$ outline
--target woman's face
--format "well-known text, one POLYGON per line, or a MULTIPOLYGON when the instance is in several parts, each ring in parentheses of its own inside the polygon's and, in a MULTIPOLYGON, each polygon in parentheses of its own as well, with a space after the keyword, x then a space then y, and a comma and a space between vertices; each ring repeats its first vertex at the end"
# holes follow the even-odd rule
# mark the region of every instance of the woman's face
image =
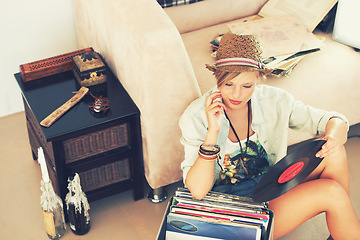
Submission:
POLYGON ((219 87, 224 103, 226 107, 234 110, 240 109, 245 106, 250 99, 255 89, 259 76, 257 72, 243 72, 236 77, 219 87))

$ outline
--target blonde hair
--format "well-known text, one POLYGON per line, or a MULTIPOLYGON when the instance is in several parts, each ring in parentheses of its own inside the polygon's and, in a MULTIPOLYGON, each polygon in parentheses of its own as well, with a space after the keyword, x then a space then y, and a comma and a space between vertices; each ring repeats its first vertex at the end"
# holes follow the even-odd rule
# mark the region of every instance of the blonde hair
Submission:
MULTIPOLYGON (((224 71, 217 69, 210 65, 206 65, 206 68, 213 72, 213 74, 215 77, 217 82, 217 86, 220 87, 235 78, 243 72, 232 72, 224 71)), ((266 79, 266 74, 263 73, 263 72, 255 71, 258 73, 259 79, 262 78, 263 80, 266 79)))
POLYGON ((220 87, 228 82, 233 79, 237 77, 242 72, 231 72, 221 71, 217 71, 213 74, 215 77, 217 82, 217 86, 220 87))

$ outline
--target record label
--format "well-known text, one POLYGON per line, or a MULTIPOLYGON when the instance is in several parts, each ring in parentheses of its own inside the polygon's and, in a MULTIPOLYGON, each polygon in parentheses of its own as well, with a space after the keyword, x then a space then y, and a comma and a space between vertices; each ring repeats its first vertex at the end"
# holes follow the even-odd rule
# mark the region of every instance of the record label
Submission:
POLYGON ((282 184, 287 182, 294 178, 303 168, 304 166, 304 162, 300 162, 296 163, 287 168, 280 176, 278 179, 278 183, 282 184))

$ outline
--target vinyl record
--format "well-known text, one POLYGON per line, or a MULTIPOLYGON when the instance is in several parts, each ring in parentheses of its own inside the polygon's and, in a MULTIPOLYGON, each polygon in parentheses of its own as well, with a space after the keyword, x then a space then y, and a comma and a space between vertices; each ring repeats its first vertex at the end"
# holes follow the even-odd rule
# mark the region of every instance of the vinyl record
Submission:
POLYGON ((321 162, 323 158, 317 158, 315 155, 326 141, 324 140, 315 140, 303 143, 298 146, 286 156, 268 170, 268 172, 264 175, 256 186, 253 195, 254 202, 265 202, 276 198, 287 192, 303 181, 321 162))

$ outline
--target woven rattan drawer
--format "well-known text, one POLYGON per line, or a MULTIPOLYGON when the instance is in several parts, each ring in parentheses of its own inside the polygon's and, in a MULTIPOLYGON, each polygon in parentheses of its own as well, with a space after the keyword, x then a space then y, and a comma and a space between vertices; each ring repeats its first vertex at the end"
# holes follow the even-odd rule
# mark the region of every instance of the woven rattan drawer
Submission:
POLYGON ((129 145, 128 126, 127 122, 124 124, 120 125, 109 128, 96 132, 84 135, 80 137, 74 138, 63 142, 65 154, 65 159, 66 163, 70 163, 84 158, 89 157, 103 153, 107 152, 114 149, 129 145))
POLYGON ((112 184, 121 182, 130 179, 131 175, 129 159, 126 158, 119 161, 109 164, 103 165, 99 167, 83 172, 79 173, 81 181, 82 189, 86 192, 98 189, 112 184))

